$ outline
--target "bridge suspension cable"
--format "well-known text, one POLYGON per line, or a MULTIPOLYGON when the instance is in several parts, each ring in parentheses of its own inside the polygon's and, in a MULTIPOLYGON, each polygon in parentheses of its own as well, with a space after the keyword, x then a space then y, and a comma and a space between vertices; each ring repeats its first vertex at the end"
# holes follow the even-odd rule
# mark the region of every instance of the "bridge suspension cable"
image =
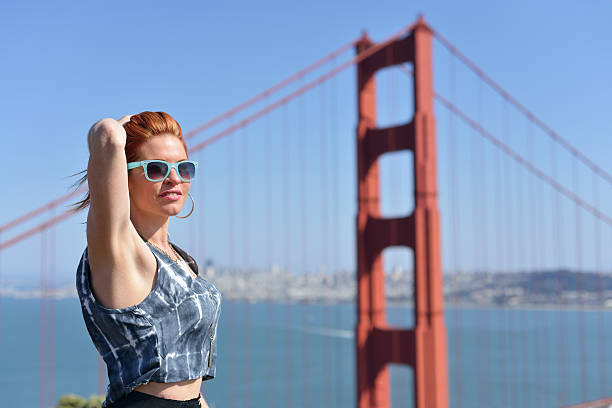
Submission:
POLYGON ((602 221, 611 226, 612 226, 612 217, 602 212, 582 199, 576 194, 566 188, 554 179, 536 167, 525 158, 485 129, 478 123, 452 103, 438 93, 435 93, 435 98, 446 108, 452 112, 464 121, 481 135, 487 139, 524 167, 558 191, 602 221))
POLYGON ((548 135, 595 172, 610 184, 612 184, 612 175, 599 166, 585 154, 561 136, 539 118, 496 82, 474 63, 469 59, 437 31, 432 29, 433 34, 436 39, 480 78, 523 114, 540 128, 548 135))
MULTIPOLYGON (((383 48, 391 42, 409 33, 413 29, 414 24, 405 27, 383 41, 370 48, 304 85, 289 94, 261 109, 255 113, 223 130, 201 142, 189 148, 188 152, 192 154, 221 139, 292 100, 324 82, 383 48)), ((66 201, 82 190, 80 189, 60 197, 17 219, 6 224, 0 232, 13 227, 37 215, 66 201)), ((0 251, 41 230, 47 228, 68 217, 75 214, 69 209, 63 214, 41 224, 10 240, 0 243, 0 251)), ((284 87, 289 84, 288 79, 294 81, 305 75, 305 70, 311 70, 320 65, 316 63, 301 71, 248 101, 240 105, 244 109, 259 100, 268 96, 271 89, 279 90, 282 82, 284 87)), ((212 126, 212 122, 217 123, 225 118, 234 116, 224 114, 201 126, 197 132, 190 130, 190 137, 212 126)), ((338 53, 334 52, 318 62, 325 60, 328 61, 336 57, 338 53)), ((337 50, 344 49, 346 45, 337 50)))
MULTIPOLYGON (((288 77, 269 88, 231 109, 221 114, 199 126, 185 133, 184 138, 189 139, 223 121, 235 115, 254 104, 270 96, 298 80, 349 50, 354 46, 357 40, 352 40, 305 68, 288 77)), ((0 233, 15 227, 47 211, 52 209, 76 196, 85 192, 86 188, 83 186, 69 193, 63 195, 9 222, 0 226, 0 233)), ((67 217, 56 220, 57 223, 67 217)), ((39 231, 35 227, 33 233, 39 231)), ((0 250, 5 248, 0 244, 0 250)))

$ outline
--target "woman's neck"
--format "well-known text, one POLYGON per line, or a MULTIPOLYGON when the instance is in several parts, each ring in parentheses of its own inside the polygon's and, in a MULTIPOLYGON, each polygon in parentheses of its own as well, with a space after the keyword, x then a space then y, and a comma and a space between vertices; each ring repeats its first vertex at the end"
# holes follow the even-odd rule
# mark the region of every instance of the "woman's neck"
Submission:
POLYGON ((169 217, 139 217, 134 214, 130 218, 136 230, 143 239, 152 243, 162 248, 166 248, 169 246, 168 239, 168 233, 169 217))

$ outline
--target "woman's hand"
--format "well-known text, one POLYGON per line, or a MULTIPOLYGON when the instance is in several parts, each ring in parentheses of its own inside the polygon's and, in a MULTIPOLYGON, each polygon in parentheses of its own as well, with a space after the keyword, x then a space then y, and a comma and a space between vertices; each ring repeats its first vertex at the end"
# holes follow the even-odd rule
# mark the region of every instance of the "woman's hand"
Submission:
POLYGON ((113 143, 121 146, 125 146, 126 140, 126 133, 123 127, 125 123, 129 122, 131 115, 127 115, 117 120, 110 118, 104 118, 96 122, 90 129, 88 135, 88 142, 90 154, 94 148, 103 146, 107 143, 113 143))
POLYGON ((125 123, 129 122, 132 115, 126 115, 117 120, 117 121, 122 127, 125 123))
POLYGON ((210 408, 207 404, 205 400, 204 399, 202 394, 200 394, 200 400, 199 400, 201 408, 210 408))

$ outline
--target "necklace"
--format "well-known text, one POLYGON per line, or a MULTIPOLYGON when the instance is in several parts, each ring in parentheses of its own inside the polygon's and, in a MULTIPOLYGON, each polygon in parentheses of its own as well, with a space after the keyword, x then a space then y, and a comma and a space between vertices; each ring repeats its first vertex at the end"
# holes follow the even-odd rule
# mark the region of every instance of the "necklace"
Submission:
POLYGON ((178 264, 181 259, 177 252, 176 252, 172 246, 171 244, 170 247, 172 251, 176 257, 176 259, 175 259, 169 254, 161 248, 156 245, 152 242, 150 241, 146 241, 162 252, 171 259, 174 263, 178 264))

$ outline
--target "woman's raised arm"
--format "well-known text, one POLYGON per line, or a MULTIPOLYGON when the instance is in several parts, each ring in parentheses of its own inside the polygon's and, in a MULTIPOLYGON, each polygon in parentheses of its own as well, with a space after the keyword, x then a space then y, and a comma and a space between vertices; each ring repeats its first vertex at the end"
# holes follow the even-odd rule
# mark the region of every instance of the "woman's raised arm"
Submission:
POLYGON ((130 289, 139 286, 136 271, 155 270, 155 260, 142 241, 130 220, 130 202, 128 186, 127 163, 125 154, 126 134, 123 124, 129 121, 129 115, 117 120, 109 118, 101 119, 92 126, 88 134, 88 142, 90 154, 87 173, 90 198, 90 206, 87 221, 87 234, 89 261, 92 272, 92 282, 99 299, 109 307, 120 307, 122 303, 131 303, 130 289))
POLYGON ((90 197, 90 207, 88 216, 87 231, 88 244, 91 252, 115 252, 130 223, 129 217, 130 213, 126 158, 125 153, 126 133, 121 123, 129 122, 129 117, 123 117, 119 121, 109 118, 101 119, 92 126, 88 134, 88 143, 90 154, 87 173, 90 197))

